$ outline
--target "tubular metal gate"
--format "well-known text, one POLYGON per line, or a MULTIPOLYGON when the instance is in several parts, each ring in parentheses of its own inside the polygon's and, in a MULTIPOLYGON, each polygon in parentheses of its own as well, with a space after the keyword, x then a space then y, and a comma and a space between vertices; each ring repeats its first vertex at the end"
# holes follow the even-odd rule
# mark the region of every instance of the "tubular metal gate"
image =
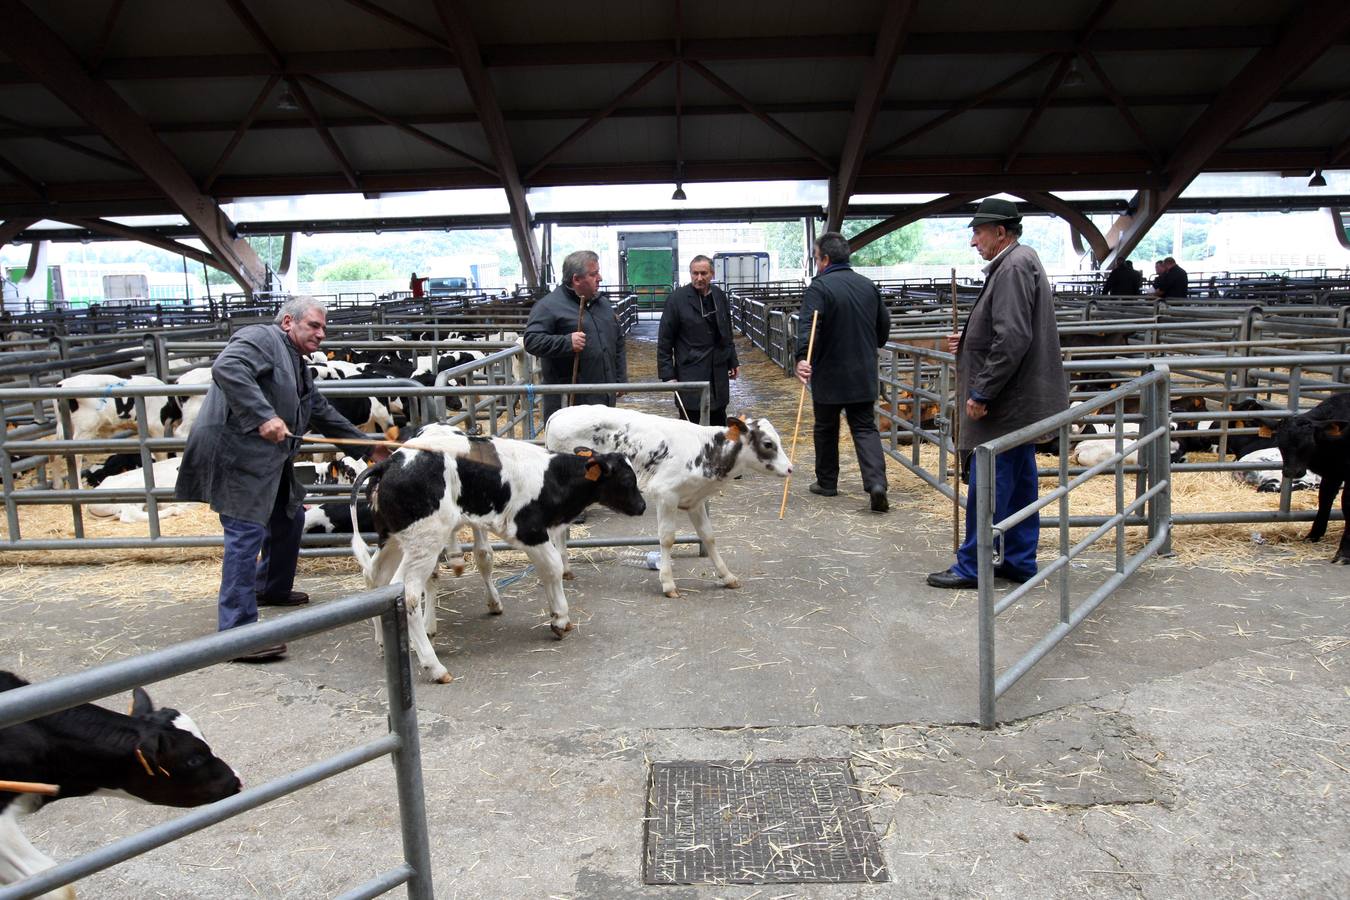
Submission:
POLYGON ((984 729, 995 726, 996 701, 1153 555, 1170 552, 1171 531, 1168 404, 1169 383, 1167 367, 1163 366, 1081 405, 978 446, 974 452, 979 610, 979 684, 980 724, 984 729), (996 472, 994 462, 997 454, 1058 431, 1063 449, 1068 447, 1071 424, 1109 404, 1114 412, 1114 453, 1071 479, 1067 452, 1060 454, 1057 488, 1000 520, 994 521, 996 472), (1001 535, 1055 502, 1058 506, 1059 556, 1039 569, 1037 574, 995 602, 994 567, 1002 562, 1001 535), (995 637, 996 617, 1024 598, 1033 589, 1057 575, 1059 586, 1059 623, 1029 651, 996 676, 995 637), (1099 473, 1111 472, 1115 488, 1115 511, 1083 539, 1070 546, 1069 494, 1099 473), (1070 563, 1112 530, 1115 538, 1114 573, 1081 603, 1071 605, 1070 563), (1125 527, 1147 505, 1148 543, 1127 559, 1125 555, 1125 527), (1124 399, 1138 395, 1143 420, 1138 435, 1124 435, 1124 399), (1136 452, 1140 461, 1140 488, 1133 499, 1126 503, 1126 455, 1136 452))
POLYGON ((341 895, 344 900, 376 897, 406 883, 409 898, 429 900, 434 896, 417 723, 408 653, 407 615, 401 585, 391 585, 281 617, 221 632, 146 654, 0 694, 0 729, 112 694, 207 667, 275 643, 292 641, 379 615, 384 638, 389 734, 117 841, 0 890, 0 900, 30 899, 388 754, 395 769, 404 863, 341 895))

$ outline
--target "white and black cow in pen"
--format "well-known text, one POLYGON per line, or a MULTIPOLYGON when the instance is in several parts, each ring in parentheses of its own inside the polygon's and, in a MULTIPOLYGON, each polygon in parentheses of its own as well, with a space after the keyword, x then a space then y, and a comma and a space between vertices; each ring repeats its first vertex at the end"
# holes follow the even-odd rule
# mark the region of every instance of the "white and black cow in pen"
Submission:
POLYGON ((526 442, 496 437, 471 437, 455 427, 437 424, 425 426, 388 459, 366 470, 353 487, 354 501, 364 480, 370 479, 369 499, 381 545, 373 556, 355 526, 351 547, 370 587, 403 581, 410 625, 410 641, 430 679, 448 684, 450 676, 437 658, 427 635, 435 633, 436 601, 427 591, 443 548, 455 546, 457 529, 466 524, 474 530, 474 559, 487 587, 489 612, 500 615, 503 606, 492 576, 492 553, 486 535, 489 530, 525 552, 537 571, 549 604, 552 631, 559 639, 572 628, 562 584, 561 536, 570 521, 595 502, 631 516, 641 515, 646 508, 633 469, 621 454, 555 453, 526 442))
MULTIPOLYGON (((212 752, 190 717, 171 708, 155 709, 148 695, 139 688, 134 692, 130 716, 87 703, 0 730, 0 773, 5 779, 58 785, 56 796, 0 791, 0 885, 15 883, 53 866, 54 862, 30 843, 20 827, 20 817, 58 800, 97 794, 121 795, 153 804, 177 807, 199 806, 237 794, 242 787, 238 774, 212 752)), ((24 686, 27 682, 10 672, 0 670, 0 693, 24 686)), ((73 899, 74 891, 68 887, 42 896, 73 899)))
POLYGON ((719 553, 703 501, 720 492, 729 481, 749 472, 766 472, 785 478, 793 469, 776 431, 767 419, 729 418, 725 426, 703 426, 682 420, 598 405, 581 405, 558 410, 547 421, 545 445, 554 450, 585 445, 599 452, 621 452, 633 466, 645 498, 657 508, 661 587, 667 597, 679 597, 672 573, 670 556, 675 540, 677 509, 686 511, 724 587, 739 588, 739 579, 731 572, 719 553))
MULTIPOLYGON (((112 397, 112 390, 124 387, 164 387, 165 383, 155 377, 138 375, 125 378, 113 375, 81 373, 61 380, 57 386, 65 388, 101 388, 105 393, 101 396, 65 399, 70 416, 71 433, 67 435, 63 421, 57 416, 57 437, 61 440, 86 440, 115 437, 138 430, 134 397, 112 397)), ((144 398, 147 419, 146 430, 149 437, 160 438, 181 421, 182 411, 177 398, 162 396, 148 396, 144 398)), ((82 454, 76 454, 76 469, 84 468, 82 454)), ((165 455, 158 453, 157 459, 165 455)))

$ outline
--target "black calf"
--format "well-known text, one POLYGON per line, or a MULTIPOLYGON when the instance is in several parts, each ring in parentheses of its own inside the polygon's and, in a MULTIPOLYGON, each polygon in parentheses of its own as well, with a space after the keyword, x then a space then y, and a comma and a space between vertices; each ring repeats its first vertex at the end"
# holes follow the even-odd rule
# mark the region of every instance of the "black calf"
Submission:
MULTIPOLYGON (((1276 432, 1275 437, 1282 456, 1284 477, 1299 478, 1310 469, 1321 477, 1318 508, 1312 527, 1306 539, 1312 542, 1320 541, 1327 531, 1331 508, 1337 493, 1341 492, 1341 509, 1344 518, 1350 522, 1350 394, 1341 394, 1322 402, 1304 414, 1285 420, 1276 432)), ((1350 565, 1350 530, 1343 525, 1342 537, 1332 561, 1350 565)))

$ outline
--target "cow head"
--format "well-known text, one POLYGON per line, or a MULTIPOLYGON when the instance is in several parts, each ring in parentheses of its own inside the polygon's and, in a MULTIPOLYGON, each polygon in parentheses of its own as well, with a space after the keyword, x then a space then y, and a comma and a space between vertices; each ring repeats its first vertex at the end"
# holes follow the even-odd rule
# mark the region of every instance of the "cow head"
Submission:
POLYGON ((589 447, 577 447, 574 453, 586 460, 585 479, 597 483, 599 490, 598 502, 609 508, 626 515, 639 516, 645 512, 646 504, 637 483, 636 474, 626 457, 619 453, 596 454, 589 447))
POLYGON ((736 417, 727 419, 728 428, 726 434, 728 441, 739 441, 743 446, 738 460, 750 468, 761 468, 780 477, 786 477, 792 473, 792 465, 783 449, 781 440, 776 430, 766 418, 750 419, 736 417))
POLYGON ((138 688, 134 691, 130 715, 136 722, 139 734, 123 789, 138 798, 154 804, 177 807, 193 807, 216 801, 238 793, 242 786, 239 776, 229 765, 214 755, 194 723, 187 715, 171 708, 156 709, 145 690, 138 688))
POLYGON ((1283 421, 1274 434, 1282 459, 1282 472, 1287 478, 1296 479, 1305 475, 1316 453, 1319 443, 1345 437, 1349 423, 1332 420, 1316 420, 1303 416, 1296 416, 1283 421))

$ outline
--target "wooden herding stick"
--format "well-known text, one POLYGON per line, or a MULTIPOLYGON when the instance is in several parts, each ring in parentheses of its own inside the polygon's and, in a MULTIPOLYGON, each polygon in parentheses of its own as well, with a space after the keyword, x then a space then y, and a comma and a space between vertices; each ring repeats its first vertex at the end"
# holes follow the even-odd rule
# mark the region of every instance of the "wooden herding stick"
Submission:
MULTIPOLYGON (((959 436, 962 398, 957 386, 954 398, 952 431, 953 441, 953 509, 952 531, 953 553, 958 552, 960 545, 960 486, 961 452, 959 446, 959 436)), ((956 268, 951 268, 952 315, 952 333, 959 333, 959 320, 957 296, 957 279, 956 268)))
POLYGON ((56 796, 59 792, 59 786, 51 784, 35 782, 0 780, 0 791, 19 793, 28 793, 49 796, 56 796))
MULTIPOLYGON (((800 425, 807 386, 804 382, 801 387, 789 461, 791 466, 795 464, 795 452, 797 445, 800 425)), ((807 353, 805 360, 807 364, 811 365, 819 311, 817 310, 813 315, 807 353)), ((790 472, 785 481, 779 516, 780 520, 784 518, 791 476, 790 472)))
MULTIPOLYGON (((575 389, 578 380, 579 372, 580 350, 574 350, 574 359, 571 382, 572 385, 575 389)), ((584 313, 586 301, 579 298, 577 332, 583 332, 584 313)), ((569 395, 568 406, 576 406, 576 392, 573 390, 569 395)))

